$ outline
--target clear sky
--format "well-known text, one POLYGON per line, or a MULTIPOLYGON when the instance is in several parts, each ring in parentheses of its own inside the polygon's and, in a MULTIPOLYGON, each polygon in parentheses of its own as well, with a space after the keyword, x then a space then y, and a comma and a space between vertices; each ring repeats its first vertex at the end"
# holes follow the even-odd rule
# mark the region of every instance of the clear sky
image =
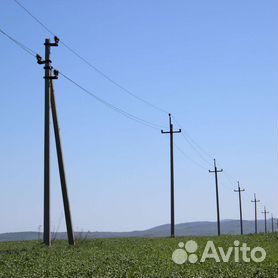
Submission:
MULTIPOLYGON (((138 1, 118 0, 46 1, 18 0, 70 46, 113 79, 139 96, 172 113, 188 134, 212 156, 216 158, 225 173, 219 174, 221 219, 238 219, 238 196, 233 191, 238 179, 246 190, 243 194, 243 219, 253 219, 253 205, 250 201, 255 191, 260 202, 259 218, 264 204, 277 218, 277 1, 271 0, 210 0, 142 0, 138 1)), ((123 231, 148 228, 160 224, 169 223, 169 137, 117 114, 85 94, 61 76, 55 83, 58 108, 74 227, 79 230, 123 231)), ((43 146, 44 90, 43 67, 21 49, 1 35, 1 50, 0 169, 0 232, 36 230, 43 220, 43 146)), ((176 222, 216 220, 214 175, 207 173, 213 164, 205 163, 180 134, 176 134, 175 142, 197 165, 175 150, 176 222)), ((62 46, 52 49, 52 58, 54 66, 89 90, 94 90, 98 96, 127 111, 147 120, 168 127, 168 116, 131 97, 99 75, 62 46)), ((40 54, 44 54, 44 39, 51 36, 12 0, 1 0, 0 28, 40 54)), ((65 230, 60 186, 54 144, 52 139, 52 230, 65 230)))

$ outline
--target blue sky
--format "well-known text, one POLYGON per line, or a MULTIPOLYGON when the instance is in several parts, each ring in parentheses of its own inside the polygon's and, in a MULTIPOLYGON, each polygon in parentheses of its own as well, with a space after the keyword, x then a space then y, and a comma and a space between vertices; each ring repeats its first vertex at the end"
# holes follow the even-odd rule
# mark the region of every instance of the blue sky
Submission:
MULTIPOLYGON (((172 113, 188 134, 218 161, 225 173, 219 174, 221 219, 238 218, 238 196, 233 191, 238 179, 246 190, 243 194, 243 215, 245 219, 253 219, 253 205, 250 201, 255 191, 260 201, 259 213, 264 205, 277 217, 277 24, 277 3, 273 0, 263 1, 177 0, 105 1, 50 1, 46 6, 43 1, 20 0, 20 2, 59 36, 62 40, 119 83, 141 97, 172 113)), ((157 131, 134 122, 114 112, 83 93, 61 76, 55 83, 57 101, 74 226, 78 230, 103 230, 118 231, 142 229, 169 222, 169 138, 157 131)), ((42 224, 43 206, 43 138, 44 92, 43 68, 34 59, 1 35, 1 95, 0 124, 1 132, 0 187, 0 232, 35 230, 42 224)), ((202 160, 181 135, 177 134, 174 141, 190 158, 202 166, 201 168, 176 150, 175 155, 176 205, 176 222, 216 219, 214 176, 206 171, 213 166, 202 160)), ((98 96, 129 112, 147 120, 167 127, 168 121, 167 115, 151 108, 131 97, 96 73, 61 45, 52 50, 53 65, 86 88, 95 91, 98 96)), ((0 27, 21 42, 43 55, 44 51, 43 40, 51 36, 13 1, 1 1, 0 18, 0 27)), ((64 230, 62 201, 54 143, 52 139, 52 229, 64 230)))

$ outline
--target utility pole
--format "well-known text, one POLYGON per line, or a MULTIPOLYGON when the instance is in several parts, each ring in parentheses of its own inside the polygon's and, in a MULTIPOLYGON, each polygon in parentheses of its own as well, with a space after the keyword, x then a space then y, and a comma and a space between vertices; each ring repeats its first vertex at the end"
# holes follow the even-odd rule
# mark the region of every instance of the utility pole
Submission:
POLYGON ((51 239, 50 216, 50 107, 51 107, 53 119, 55 136, 56 146, 58 161, 61 185, 63 197, 64 207, 66 222, 68 237, 69 244, 74 245, 74 236, 72 226, 66 182, 63 159, 61 143, 59 129, 57 113, 54 94, 53 79, 58 79, 58 72, 54 70, 54 77, 52 74, 52 62, 50 58, 50 53, 51 47, 57 47, 60 39, 55 36, 54 38, 55 42, 51 43, 50 39, 46 39, 44 44, 45 46, 45 61, 38 55, 36 55, 38 65, 39 64, 44 64, 45 76, 44 75, 45 83, 45 104, 44 127, 44 215, 43 238, 44 244, 51 247, 51 239))
POLYGON ((218 170, 216 164, 216 159, 214 159, 214 170, 209 170, 209 173, 214 173, 215 175, 216 192, 216 198, 217 214, 217 225, 218 235, 219 237, 221 233, 220 230, 220 214, 219 201, 218 184, 218 174, 219 172, 223 172, 223 169, 218 170))
POLYGON ((234 192, 238 192, 239 194, 239 201, 240 217, 240 222, 241 236, 243 233, 243 226, 242 215, 242 211, 241 196, 241 192, 244 192, 245 190, 246 189, 241 189, 239 181, 238 182, 238 189, 236 190, 234 190, 234 192))
POLYGON ((44 44, 45 46, 45 59, 43 62, 37 55, 38 63, 40 64, 44 64, 45 76, 44 75, 45 83, 45 105, 44 126, 44 230, 43 239, 45 244, 49 246, 51 245, 50 217, 50 81, 51 67, 50 52, 51 46, 50 39, 46 39, 44 44))
POLYGON ((254 194, 254 200, 251 200, 251 202, 253 202, 255 206, 255 234, 257 234, 257 203, 261 201, 256 199, 256 194, 254 194))
POLYGON ((267 225, 266 214, 270 213, 268 212, 270 211, 266 211, 266 207, 264 205, 264 211, 262 213, 264 214, 265 228, 265 233, 267 233, 267 225))
POLYGON ((58 163, 62 193, 66 223, 68 239, 68 241, 70 245, 74 245, 75 243, 74 234, 72 224, 71 216, 70 207, 67 189, 66 176, 64 166, 62 147, 60 135, 60 131, 58 119, 58 115, 56 105, 54 88, 53 79, 57 79, 58 77, 58 71, 54 71, 54 78, 51 79, 51 106, 53 122, 55 138, 58 163))
POLYGON ((171 224, 171 237, 175 237, 175 217, 174 206, 175 208, 174 201, 174 143, 173 134, 176 133, 181 133, 181 129, 175 131, 173 128, 172 120, 171 118, 171 114, 169 114, 169 126, 170 130, 169 131, 165 131, 161 130, 161 133, 164 134, 170 134, 170 176, 171 174, 170 181, 170 189, 171 193, 170 202, 170 206, 171 224))
POLYGON ((274 233, 274 221, 273 214, 271 214, 272 230, 272 233, 274 233))

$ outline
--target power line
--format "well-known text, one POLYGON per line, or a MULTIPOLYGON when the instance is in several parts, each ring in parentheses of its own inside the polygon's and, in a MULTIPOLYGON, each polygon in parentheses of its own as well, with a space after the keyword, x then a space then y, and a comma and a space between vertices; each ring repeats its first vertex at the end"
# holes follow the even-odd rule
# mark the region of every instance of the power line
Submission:
MULTIPOLYGON (((148 101, 143 98, 138 96, 124 86, 119 83, 113 79, 85 58, 67 44, 61 40, 60 39, 60 43, 65 47, 72 53, 86 64, 100 75, 113 84, 129 95, 147 105, 165 114, 165 113, 168 114, 168 112, 164 109, 148 101)), ((29 15, 40 25, 48 32, 53 35, 55 36, 55 33, 48 28, 44 23, 35 16, 25 7, 18 1, 14 0, 17 5, 18 5, 29 15)))
MULTIPOLYGON (((74 84, 82 90, 106 106, 115 111, 132 120, 149 127, 158 130, 165 127, 164 126, 153 123, 152 123, 134 115, 118 107, 117 107, 106 101, 97 96, 97 95, 86 89, 70 78, 66 75, 61 72, 59 72, 63 77, 74 84)), ((1 33, 6 36, 9 40, 13 41, 16 45, 22 49, 31 56, 36 57, 36 52, 34 51, 30 48, 21 43, 17 40, 11 36, 9 35, 0 28, 0 33, 1 33)))
POLYGON ((65 46, 66 48, 90 67, 107 80, 126 93, 138 100, 159 111, 167 114, 169 113, 165 110, 140 97, 136 95, 128 89, 114 80, 98 68, 91 63, 86 59, 62 41, 61 40, 61 44, 65 46))
MULTIPOLYGON (((107 80, 119 88, 126 93, 140 101, 157 110, 164 113, 169 114, 166 110, 140 97, 135 94, 124 86, 120 84, 114 80, 109 76, 81 55, 71 47, 60 39, 60 43, 64 46, 71 52, 80 59, 91 68, 98 73, 107 80)), ((182 134, 183 137, 187 142, 195 151, 200 157, 203 161, 209 165, 212 165, 206 157, 206 156, 213 160, 213 157, 206 151, 185 131, 186 136, 182 134)), ((55 36, 55 33, 50 29, 39 19, 35 16, 25 7, 17 0, 13 0, 17 4, 30 16, 44 29, 51 34, 55 36)), ((173 115, 173 118, 177 124, 181 126, 173 115)), ((125 116, 129 117, 128 112, 125 116)), ((200 165, 199 163, 194 162, 195 164, 200 165)), ((144 123, 149 123, 143 120, 144 123)), ((154 125, 157 126, 159 125, 154 125)))
MULTIPOLYGON (((151 122, 146 121, 123 110, 105 101, 100 98, 94 93, 93 92, 86 89, 82 86, 61 72, 59 72, 62 76, 79 88, 87 94, 91 96, 106 106, 128 118, 135 121, 154 129, 157 130, 162 127, 163 129, 164 127, 163 126, 151 123, 151 122)), ((175 142, 174 144, 177 149, 186 159, 190 161, 197 166, 203 169, 203 170, 207 170, 206 168, 186 154, 175 142)))
POLYGON ((183 137, 190 146, 191 146, 204 162, 211 166, 211 162, 205 157, 205 155, 211 159, 213 160, 214 159, 212 155, 211 155, 206 151, 194 140, 177 120, 173 115, 173 120, 175 121, 178 126, 184 130, 184 132, 182 135, 183 137))
POLYGON ((32 56, 34 57, 36 56, 36 52, 31 49, 18 41, 14 38, 6 33, 6 32, 1 29, 0 28, 0 33, 5 36, 10 40, 13 42, 27 53, 32 56))
MULTIPOLYGON (((143 98, 138 96, 124 86, 120 84, 114 80, 109 76, 81 55, 66 43, 60 40, 60 44, 61 44, 91 68, 107 80, 119 88, 126 93, 145 104, 163 113, 168 113, 166 110, 148 101, 143 98)), ((213 159, 213 156, 198 144, 188 133, 189 132, 184 131, 183 137, 186 141, 195 151, 203 161, 209 165, 212 163, 206 158, 213 159)), ((145 125, 152 128, 156 129, 161 126, 151 123, 129 113, 107 102, 102 100, 93 94, 96 99, 112 109, 120 113, 126 117, 145 125)), ((44 29, 49 33, 55 36, 55 33, 50 29, 39 19, 35 16, 24 6, 17 0, 13 1, 21 8, 30 16, 44 29)), ((20 47, 31 55, 35 57, 35 52, 31 49, 22 44, 10 37, 3 31, 1 32, 14 42, 20 47)), ((184 130, 184 129, 173 115, 174 121, 184 130)), ((70 81, 74 83, 79 87, 79 85, 68 77, 64 76, 66 78, 70 81)), ((81 86, 84 92, 91 94, 92 93, 81 86)), ((194 164, 198 165, 203 168, 205 168, 195 161, 194 164)), ((185 155, 189 160, 193 161, 192 159, 185 155)))
MULTIPOLYGON (((172 117, 174 121, 179 127, 183 129, 183 133, 181 134, 184 139, 199 156, 202 160, 210 166, 211 166, 212 163, 205 157, 205 155, 213 160, 214 160, 213 156, 210 154, 195 141, 188 133, 184 128, 173 115, 172 117)), ((231 186, 230 185, 231 188, 234 187, 234 182, 232 181, 234 178, 226 172, 223 172, 224 176, 231 186)), ((186 154, 181 150, 186 158, 188 159, 196 165, 201 168, 205 169, 205 167, 198 163, 194 160, 192 159, 186 154)), ((221 183, 225 186, 227 185, 225 183, 221 183)), ((179 148, 177 145, 177 149, 179 150, 179 148)))
MULTIPOLYGON (((93 97, 104 105, 113 110, 134 121, 151 128, 157 130, 164 127, 160 125, 147 121, 128 112, 120 108, 115 106, 108 102, 102 99, 95 94, 88 90, 83 87, 64 74, 60 72, 61 75, 66 79, 71 82, 78 87, 83 91, 89 95, 93 97)), ((208 157, 212 158, 212 156, 205 150, 186 132, 185 132, 187 136, 182 135, 191 147, 197 152, 204 162, 210 164, 210 162, 205 158, 203 154, 204 154, 208 157)), ((20 48, 33 57, 36 57, 36 52, 22 43, 20 42, 0 28, 0 33, 14 43, 20 48)), ((206 168, 194 160, 190 157, 176 144, 174 145, 177 149, 185 158, 206 171, 206 168)), ((231 185, 233 184, 233 179, 236 180, 230 175, 224 172, 224 175, 231 185)), ((174 121, 182 128, 182 127, 175 117, 173 116, 174 121)), ((16 0, 13 1, 17 2, 16 0)))
MULTIPOLYGON (((184 152, 182 148, 180 147, 175 143, 174 144, 176 149, 189 161, 190 161, 197 166, 202 169, 206 171, 207 171, 207 168, 201 164, 199 163, 195 160, 191 158, 188 154, 184 152)), ((222 186, 223 184, 226 188, 226 182, 225 184, 222 180, 222 186)), ((229 186, 229 188, 227 184, 227 188, 231 189, 232 187, 233 189, 233 186, 229 186)))
POLYGON ((224 176, 229 183, 233 186, 235 182, 236 183, 237 182, 235 178, 230 175, 230 174, 225 171, 224 173, 223 171, 224 176))
MULTIPOLYGON (((221 183, 224 189, 224 186, 228 191, 229 189, 229 191, 234 189, 234 185, 233 184, 229 182, 227 183, 226 181, 222 180, 221 183)), ((229 181, 228 179, 227 181, 229 181)), ((224 172, 223 173, 224 175, 224 172)))
POLYGON ((17 5, 18 5, 27 13, 38 23, 48 32, 55 36, 55 34, 44 24, 36 17, 26 8, 18 1, 16 0, 14 0, 17 5))
POLYGON ((197 166, 201 168, 202 168, 202 169, 207 171, 207 169, 203 166, 197 162, 189 156, 175 143, 174 144, 176 148, 185 158, 193 163, 197 166))
MULTIPOLYGON (((211 165, 211 162, 207 159, 208 158, 213 160, 214 160, 214 157, 202 147, 195 141, 178 121, 173 115, 173 119, 179 127, 183 129, 184 132, 182 134, 183 137, 186 141, 195 151, 203 161, 207 163, 209 165, 211 165), (205 155, 206 156, 208 157, 206 159, 205 155)), ((230 183, 232 187, 234 187, 234 183, 238 180, 225 171, 224 173, 223 171, 224 176, 229 183, 230 183)))
MULTIPOLYGON (((83 91, 89 95, 93 97, 100 102, 111 109, 134 121, 151 128, 157 130, 161 130, 159 129, 164 128, 166 127, 160 125, 149 122, 123 110, 100 98, 95 94, 93 92, 86 89, 70 78, 61 72, 59 72, 63 77, 78 87, 83 91)), ((36 57, 36 52, 22 43, 17 40, 10 35, 8 34, 0 28, 0 33, 1 33, 23 50, 27 53, 33 57, 36 57)), ((206 168, 186 154, 175 142, 174 144, 177 149, 186 159, 190 161, 197 166, 205 170, 206 170, 206 168)), ((187 139, 190 138, 192 142, 194 142, 194 140, 187 134, 188 138, 187 138, 182 134, 184 138, 191 146, 193 148, 201 155, 197 150, 193 143, 192 143, 187 139)), ((230 183, 233 184, 233 183, 230 178, 226 173, 225 176, 230 183)), ((173 118, 177 124, 181 127, 182 127, 177 121, 175 117, 173 115, 173 118)), ((205 162, 209 163, 208 161, 203 159, 205 162)))
MULTIPOLYGON (((202 154, 194 144, 188 139, 190 137, 188 137, 183 134, 182 135, 182 136, 185 140, 199 156, 203 161, 209 165, 211 165, 211 161, 210 163, 207 159, 206 160, 202 154)), ((186 131, 185 132, 186 134, 186 131)))
POLYGON ((164 128, 163 126, 147 121, 116 106, 115 106, 108 102, 104 100, 99 97, 94 93, 92 91, 85 88, 69 77, 63 73, 61 72, 59 72, 62 76, 80 89, 87 94, 94 98, 101 103, 107 107, 113 110, 130 119, 144 125, 154 129, 156 130, 160 130, 160 128, 164 128))

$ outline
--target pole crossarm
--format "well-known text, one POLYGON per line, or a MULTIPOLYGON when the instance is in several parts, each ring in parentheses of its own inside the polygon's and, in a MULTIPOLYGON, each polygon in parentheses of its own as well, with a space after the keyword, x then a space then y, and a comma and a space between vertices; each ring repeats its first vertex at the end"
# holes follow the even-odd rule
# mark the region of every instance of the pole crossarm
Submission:
POLYGON ((266 211, 266 209, 263 209, 265 210, 260 213, 265 214, 269 214, 269 211, 266 211))
POLYGON ((260 200, 256 199, 256 194, 254 194, 254 200, 251 200, 251 202, 256 203, 260 202, 260 200))
POLYGON ((242 189, 239 184, 239 181, 238 183, 238 189, 235 189, 234 192, 244 192, 245 190, 246 189, 242 189))
POLYGON ((174 130, 172 131, 165 131, 161 130, 161 133, 164 134, 177 133, 181 133, 181 129, 175 131, 174 130))

